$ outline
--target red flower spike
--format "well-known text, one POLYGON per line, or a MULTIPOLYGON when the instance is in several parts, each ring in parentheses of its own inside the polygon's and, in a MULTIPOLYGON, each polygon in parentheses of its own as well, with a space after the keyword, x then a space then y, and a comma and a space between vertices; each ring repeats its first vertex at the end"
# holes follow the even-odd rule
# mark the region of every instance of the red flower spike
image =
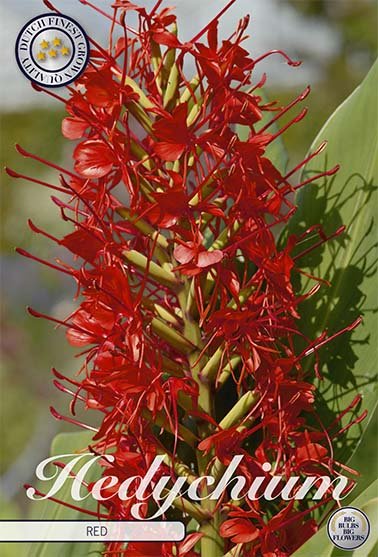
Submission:
MULTIPOLYGON (((109 14, 88 0, 80 1, 108 21, 112 31, 108 49, 92 40, 91 64, 74 85, 68 87, 68 100, 41 88, 35 88, 66 104, 67 115, 61 126, 65 138, 80 141, 73 152, 75 174, 17 146, 18 152, 58 172, 59 187, 8 169, 8 175, 50 188, 64 197, 51 200, 71 230, 59 239, 29 223, 32 229, 68 250, 68 260, 51 263, 18 248, 18 253, 74 278, 78 303, 71 315, 61 320, 30 309, 32 316, 47 319, 66 330, 67 341, 77 347, 84 362, 74 380, 54 370, 56 388, 72 398, 69 411, 74 415, 79 405, 98 413, 98 428, 50 409, 55 418, 93 432, 90 452, 104 456, 100 463, 104 475, 115 475, 120 484, 133 476, 144 476, 157 455, 168 455, 155 479, 168 474, 174 482, 182 469, 194 477, 228 465, 236 454, 244 457, 236 472, 249 483, 260 474, 269 481, 274 472, 262 472, 265 462, 285 481, 293 475, 331 476, 353 470, 334 460, 332 441, 365 417, 365 412, 357 412, 358 398, 326 430, 315 412, 317 389, 311 380, 320 376, 322 347, 359 324, 359 320, 328 336, 326 331, 308 340, 299 327, 300 304, 323 288, 325 280, 308 275, 299 268, 302 256, 341 235, 343 227, 327 235, 316 225, 298 237, 292 236, 278 246, 275 227, 288 221, 296 210, 292 193, 313 180, 336 173, 338 166, 297 184, 289 182, 296 172, 325 148, 325 143, 284 176, 266 156, 269 144, 306 114, 304 110, 272 136, 270 127, 309 95, 309 87, 285 107, 263 101, 257 92, 265 85, 266 75, 255 81, 254 67, 269 55, 280 54, 292 67, 300 64, 278 49, 253 59, 243 47, 249 18, 243 18, 229 39, 219 39, 219 18, 234 4, 233 0, 187 44, 176 33, 176 16, 158 0, 151 11, 126 0, 115 1, 109 14), (305 273, 314 283, 305 294, 294 291, 293 274, 305 273), (235 124, 242 124, 248 131, 243 142, 236 133, 235 124), (302 362, 313 354, 314 366, 305 374, 302 362), (129 12, 134 12, 138 29, 128 26, 129 12), (272 115, 262 129, 256 125, 267 112, 272 115), (342 428, 341 417, 353 412, 350 423, 342 428), (184 75, 189 67, 196 67, 197 77, 184 75), (115 462, 105 459, 110 452, 115 462)), ((226 492, 213 506, 199 502, 181 516, 187 524, 193 516, 201 527, 179 544, 108 543, 105 556, 203 557, 213 553, 227 554, 236 543, 241 556, 287 557, 318 528, 310 513, 328 500, 311 507, 310 502, 247 500, 233 507, 226 492), (199 507, 206 521, 195 514, 199 507)), ((138 499, 120 500, 114 488, 99 507, 101 519, 133 520, 132 508, 138 499)), ((175 518, 185 505, 184 498, 174 511, 169 509, 164 518, 175 518)), ((158 505, 146 503, 139 508, 143 516, 158 509, 158 505)))

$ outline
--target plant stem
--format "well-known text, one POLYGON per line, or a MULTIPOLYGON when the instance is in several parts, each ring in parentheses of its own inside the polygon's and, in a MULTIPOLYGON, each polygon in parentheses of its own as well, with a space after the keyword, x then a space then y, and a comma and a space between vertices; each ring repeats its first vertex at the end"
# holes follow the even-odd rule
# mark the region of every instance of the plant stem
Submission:
MULTIPOLYGON (((204 499, 201 504, 202 509, 213 517, 209 520, 203 520, 200 524, 200 532, 204 535, 201 539, 201 557, 222 557, 224 550, 224 544, 219 532, 221 519, 220 514, 216 509, 217 502, 209 499, 204 499)), ((214 417, 215 413, 214 408, 214 399, 211 385, 207 380, 202 378, 200 374, 203 363, 199 358, 200 353, 200 349, 198 349, 189 354, 188 358, 193 376, 197 383, 199 388, 199 404, 208 415, 214 417)), ((184 319, 184 333, 185 337, 198 347, 201 348, 202 344, 201 333, 198 322, 194 320, 187 310, 191 305, 187 299, 190 295, 190 283, 187 283, 185 289, 180 293, 179 297, 184 319)), ((206 475, 210 461, 214 455, 212 454, 205 455, 200 451, 196 451, 199 475, 206 475)), ((213 433, 212 426, 207 422, 198 422, 197 433, 201 440, 206 438, 213 433)), ((206 496, 208 488, 204 488, 202 496, 206 496)))
POLYGON ((148 274, 153 279, 163 285, 173 289, 177 288, 180 284, 173 273, 167 270, 150 260, 144 255, 134 250, 124 251, 123 255, 126 261, 138 269, 148 274))
MULTIPOLYGON (((154 417, 148 409, 143 409, 142 413, 143 417, 155 425, 163 429, 175 436, 175 432, 166 416, 159 411, 154 417)), ((195 435, 187 428, 184 425, 180 424, 177 429, 177 432, 180 438, 184 440, 187 444, 193 448, 195 448, 197 444, 197 439, 195 435)))
POLYGON ((245 417, 250 411, 256 403, 258 399, 258 395, 251 391, 249 391, 242 396, 231 410, 222 420, 219 424, 220 429, 229 429, 245 417))
MULTIPOLYGON (((196 520, 200 522, 206 519, 206 515, 204 513, 203 507, 186 499, 182 495, 173 500, 172 505, 184 513, 189 515, 196 520)), ((166 489, 162 492, 167 495, 169 494, 169 489, 166 489)))
POLYGON ((158 318, 153 318, 151 324, 153 331, 172 346, 182 353, 186 354, 192 352, 195 347, 188 338, 184 336, 179 332, 172 327, 168 325, 158 318))

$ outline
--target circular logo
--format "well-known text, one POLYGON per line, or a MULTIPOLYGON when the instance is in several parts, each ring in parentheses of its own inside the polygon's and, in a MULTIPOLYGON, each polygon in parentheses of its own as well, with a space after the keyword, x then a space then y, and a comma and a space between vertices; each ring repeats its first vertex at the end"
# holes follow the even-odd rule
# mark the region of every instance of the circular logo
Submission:
POLYGON ((81 26, 70 17, 53 13, 37 16, 26 24, 19 34, 16 43, 16 59, 21 70, 28 79, 41 86, 48 87, 61 87, 70 83, 79 77, 86 67, 89 60, 89 45, 87 37, 81 26))
POLYGON ((370 525, 369 520, 365 513, 353 507, 343 507, 332 513, 328 521, 327 528, 328 535, 333 544, 339 548, 346 550, 353 550, 363 545, 368 538, 370 533, 370 525))

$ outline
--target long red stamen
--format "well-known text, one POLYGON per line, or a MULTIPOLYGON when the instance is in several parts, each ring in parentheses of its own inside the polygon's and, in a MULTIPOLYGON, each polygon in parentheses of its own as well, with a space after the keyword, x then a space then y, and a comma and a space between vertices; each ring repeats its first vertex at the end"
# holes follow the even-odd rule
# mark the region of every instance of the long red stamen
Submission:
POLYGON ((61 267, 55 265, 49 262, 38 257, 33 255, 27 251, 21 248, 16 248, 16 252, 24 257, 28 258, 41 263, 53 269, 58 270, 58 271, 66 274, 72 277, 74 276, 74 273, 69 271, 68 270, 61 267))
POLYGON ((57 165, 42 158, 27 151, 20 146, 21 145, 16 144, 16 150, 23 156, 27 158, 31 158, 43 164, 60 172, 68 175, 72 178, 77 178, 77 176, 71 172, 57 165))
POLYGON ((314 244, 310 247, 298 254, 292 259, 296 260, 299 259, 311 252, 332 239, 341 235, 345 232, 346 228, 345 226, 341 226, 332 234, 328 236, 323 236, 318 242, 314 244))
POLYGON ((277 115, 262 128, 259 131, 259 133, 263 133, 273 124, 286 113, 299 103, 306 99, 309 94, 311 90, 310 86, 307 86, 305 90, 295 99, 284 108, 279 111, 277 115))
MULTIPOLYGON (((49 497, 49 501, 50 500, 66 507, 87 515, 92 516, 106 520, 108 520, 110 516, 103 514, 99 513, 67 503, 66 501, 58 499, 53 497, 49 497)), ((47 495, 42 492, 36 489, 32 486, 26 483, 24 486, 25 489, 33 488, 35 490, 35 494, 41 497, 45 497, 47 495)))
POLYGON ((197 35, 190 40, 190 43, 194 43, 198 41, 209 29, 212 25, 222 17, 232 6, 236 1, 237 0, 230 0, 230 2, 218 13, 216 17, 213 18, 210 23, 203 28, 197 35))
POLYGON ((68 423, 72 424, 81 428, 89 430, 97 433, 99 429, 89 425, 60 414, 51 406, 50 411, 54 418, 60 421, 65 421, 68 423))
POLYGON ((346 327, 329 337, 328 337, 324 340, 316 344, 311 348, 303 353, 303 356, 307 356, 311 354, 323 346, 327 344, 344 333, 353 331, 356 328, 362 323, 362 319, 363 318, 359 317, 353 323, 346 327))
POLYGON ((29 176, 24 175, 9 168, 10 167, 5 167, 5 170, 8 175, 13 178, 18 179, 23 179, 31 182, 60 192, 65 194, 69 194, 70 192, 65 189, 43 181, 29 176))
POLYGON ((254 64, 256 64, 260 62, 266 58, 272 55, 278 54, 284 58, 290 66, 297 67, 301 65, 303 61, 295 61, 288 56, 284 51, 275 49, 268 52, 259 57, 254 60, 254 64))
POLYGON ((275 139, 281 135, 288 129, 293 125, 299 122, 307 115, 308 109, 304 108, 300 113, 287 124, 271 137, 268 143, 272 143, 275 139))
POLYGON ((318 174, 304 181, 298 185, 294 187, 294 190, 297 190, 301 188, 310 183, 312 183, 318 180, 323 177, 327 177, 335 175, 339 170, 341 166, 337 164, 331 169, 318 174))

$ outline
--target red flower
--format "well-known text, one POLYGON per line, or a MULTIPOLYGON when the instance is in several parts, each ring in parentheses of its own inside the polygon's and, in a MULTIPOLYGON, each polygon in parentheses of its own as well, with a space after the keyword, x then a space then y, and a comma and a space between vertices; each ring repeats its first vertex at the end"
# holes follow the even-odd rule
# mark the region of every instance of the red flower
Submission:
POLYGON ((86 98, 91 105, 102 108, 111 108, 118 104, 120 92, 110 68, 105 67, 104 69, 100 71, 96 70, 91 73, 87 73, 85 81, 86 93, 86 98))
POLYGON ((68 328, 67 337, 70 343, 74 346, 84 346, 101 342, 105 339, 113 327, 114 323, 114 317, 112 312, 100 309, 94 311, 91 308, 89 312, 84 308, 77 311, 72 320, 74 326, 69 329, 68 328))
POLYGON ((172 114, 168 113, 164 114, 155 124, 153 128, 154 133, 158 140, 154 147, 155 152, 165 161, 175 161, 179 159, 186 149, 191 146, 192 136, 187 126, 187 118, 188 114, 187 103, 178 105, 173 111, 172 114))
POLYGON ((65 137, 69 139, 74 140, 82 138, 91 124, 91 113, 87 103, 84 98, 80 93, 75 92, 71 99, 67 102, 67 110, 71 116, 64 119, 62 123, 62 132, 65 137))
POLYGON ((177 246, 174 251, 174 256, 182 265, 180 269, 184 274, 193 275, 200 273, 204 269, 218 263, 223 259, 223 253, 219 250, 209 251, 204 248, 200 248, 197 244, 190 242, 189 243, 177 246))
POLYGON ((148 217, 153 224, 159 224, 160 227, 165 228, 170 228, 176 224, 182 218, 188 216, 190 212, 189 205, 189 197, 183 188, 181 177, 170 171, 173 180, 176 181, 176 185, 164 192, 157 192, 153 194, 153 197, 156 201, 146 213, 148 217))
POLYGON ((87 71, 82 78, 82 81, 85 85, 86 91, 85 96, 88 102, 95 107, 109 110, 114 109, 119 109, 120 97, 122 97, 123 102, 139 101, 139 97, 138 93, 134 92, 131 87, 127 86, 120 87, 120 84, 116 82, 114 75, 109 66, 105 66, 104 68, 94 70, 93 72, 87 71))
POLYGON ((75 254, 81 257, 85 260, 93 263, 97 255, 103 248, 103 243, 100 238, 97 237, 92 233, 85 229, 79 229, 72 233, 67 235, 60 243, 74 254, 75 254))
POLYGON ((310 443, 310 444, 303 447, 298 448, 296 452, 296 459, 299 464, 303 462, 311 461, 316 462, 322 461, 327 454, 328 456, 328 452, 326 448, 318 444, 314 443, 310 443))
POLYGON ((244 440, 243 436, 237 433, 236 428, 231 428, 226 430, 222 430, 208 437, 200 442, 198 448, 206 454, 208 454, 213 451, 219 460, 224 464, 228 464, 234 454, 242 454, 242 444, 244 440))

